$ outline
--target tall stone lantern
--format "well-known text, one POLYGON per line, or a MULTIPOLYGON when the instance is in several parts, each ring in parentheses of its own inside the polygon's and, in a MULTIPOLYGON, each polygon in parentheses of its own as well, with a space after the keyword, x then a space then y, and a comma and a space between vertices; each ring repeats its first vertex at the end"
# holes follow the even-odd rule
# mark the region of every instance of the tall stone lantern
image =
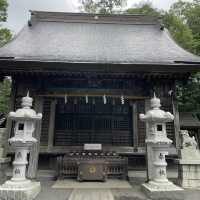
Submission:
POLYGON ((12 178, 4 183, 0 188, 0 197, 5 199, 26 200, 31 200, 35 198, 40 191, 40 182, 33 182, 30 180, 26 179, 26 166, 28 163, 27 158, 28 152, 29 154, 31 147, 38 141, 32 137, 33 131, 34 133, 36 121, 41 120, 42 116, 42 113, 37 114, 32 108, 31 110, 33 100, 27 93, 27 96, 22 98, 22 102, 21 105, 23 107, 19 109, 15 112, 9 112, 9 118, 15 122, 14 133, 14 137, 9 139, 9 143, 15 152, 15 158, 13 162, 13 174, 12 178))
POLYGON ((182 189, 178 187, 168 180, 167 177, 166 167, 167 165, 166 161, 165 156, 168 155, 168 149, 172 142, 167 136, 166 127, 166 123, 174 120, 174 116, 170 113, 164 111, 160 109, 161 105, 160 103, 160 99, 155 96, 155 93, 154 96, 151 100, 150 102, 151 108, 146 114, 140 114, 140 120, 146 122, 147 128, 147 134, 146 139, 147 151, 151 149, 151 154, 148 158, 148 165, 151 169, 148 172, 150 173, 148 183, 143 184, 142 187, 145 192, 151 196, 152 193, 156 192, 171 191, 175 191, 182 190, 182 189))

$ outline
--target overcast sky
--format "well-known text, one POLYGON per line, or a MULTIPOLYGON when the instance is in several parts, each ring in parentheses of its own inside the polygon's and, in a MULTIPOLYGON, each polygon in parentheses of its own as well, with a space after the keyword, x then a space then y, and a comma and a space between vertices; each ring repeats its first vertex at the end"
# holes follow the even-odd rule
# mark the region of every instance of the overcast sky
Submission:
MULTIPOLYGON (((51 11, 78 12, 78 4, 79 0, 8 0, 9 5, 8 10, 8 20, 5 26, 12 30, 16 34, 27 22, 29 18, 29 10, 36 10, 51 11)), ((159 9, 162 9, 167 10, 173 3, 177 1, 178 0, 150 0, 153 4, 153 6, 159 9)), ((141 2, 141 0, 128 0, 128 7, 130 7, 135 4, 141 2)))

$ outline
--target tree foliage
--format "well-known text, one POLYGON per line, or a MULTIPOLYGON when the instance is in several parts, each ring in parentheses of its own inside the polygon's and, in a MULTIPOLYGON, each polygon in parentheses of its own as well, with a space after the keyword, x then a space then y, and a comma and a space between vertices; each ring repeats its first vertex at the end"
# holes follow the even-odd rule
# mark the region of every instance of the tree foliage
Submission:
MULTIPOLYGON (((1 47, 5 44, 11 39, 12 35, 9 29, 5 28, 2 28, 0 25, 0 47, 1 47)), ((0 22, 5 22, 7 19, 7 9, 8 5, 7 0, 0 0, 0 22)))
POLYGON ((7 43, 12 37, 12 35, 9 29, 5 28, 1 28, 0 31, 0 47, 1 47, 7 43))
POLYGON ((0 113, 2 113, 7 114, 9 106, 8 102, 9 102, 11 87, 11 80, 9 78, 5 78, 3 82, 0 82, 0 113))
MULTIPOLYGON (((179 1, 173 4, 169 11, 170 14, 173 15, 181 20, 185 26, 187 26, 190 31, 192 36, 192 40, 188 43, 189 48, 185 47, 188 49, 192 52, 198 55, 200 55, 200 0, 194 0, 191 2, 183 1, 179 0, 179 1)), ((200 73, 195 73, 197 74, 193 74, 185 84, 181 83, 179 83, 177 90, 180 110, 185 111, 190 111, 198 113, 200 113, 200 73)))
POLYGON ((136 4, 135 5, 133 8, 130 8, 126 10, 126 13, 131 14, 143 14, 153 16, 159 16, 157 17, 161 16, 162 12, 163 11, 160 11, 153 7, 152 3, 148 1, 149 2, 147 2, 136 4))
POLYGON ((193 2, 182 1, 180 0, 179 1, 173 4, 169 11, 169 14, 173 15, 180 19, 184 24, 184 25, 188 27, 192 33, 193 39, 191 46, 191 51, 196 54, 199 55, 200 55, 200 14, 200 0, 193 0, 193 2))
POLYGON ((92 13, 109 14, 112 14, 120 9, 126 5, 127 1, 128 0, 80 0, 82 7, 81 5, 81 9, 85 12, 92 13))
POLYGON ((178 94, 177 96, 179 104, 179 108, 181 111, 190 112, 192 111, 193 112, 199 113, 200 111, 200 100, 199 102, 200 96, 200 73, 195 73, 190 77, 186 83, 177 85, 178 88, 177 89, 178 94))
MULTIPOLYGON (((0 82, 0 113, 2 113, 6 114, 8 111, 8 104, 10 95, 11 81, 10 79, 5 79, 5 80, 0 82)), ((4 28, 0 27, 0 47, 2 46, 10 40, 12 36, 10 31, 6 28, 4 28)), ((5 22, 7 18, 7 9, 8 5, 6 0, 0 0, 0 22, 5 22)))
POLYGON ((185 24, 183 22, 179 17, 173 14, 169 13, 165 13, 165 14, 163 17, 163 22, 165 26, 169 31, 176 42, 185 49, 186 49, 192 52, 193 50, 194 39, 193 37, 192 30, 185 24))
POLYGON ((5 22, 7 18, 7 9, 8 5, 7 0, 0 0, 0 20, 1 22, 5 22))

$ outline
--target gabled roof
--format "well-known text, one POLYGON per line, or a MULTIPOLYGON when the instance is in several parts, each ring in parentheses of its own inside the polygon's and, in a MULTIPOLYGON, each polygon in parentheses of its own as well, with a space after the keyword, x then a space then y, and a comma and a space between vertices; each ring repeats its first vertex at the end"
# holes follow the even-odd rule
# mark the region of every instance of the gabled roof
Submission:
POLYGON ((0 58, 12 58, 20 60, 45 61, 51 61, 73 63, 95 63, 118 64, 165 63, 200 63, 200 58, 186 51, 177 45, 173 40, 166 29, 162 30, 158 18, 141 15, 100 15, 92 14, 70 13, 42 12, 31 11, 31 20, 15 38, 1 49, 0 50, 0 58))
POLYGON ((180 123, 181 127, 200 127, 200 122, 195 113, 189 112, 181 112, 180 115, 180 123))

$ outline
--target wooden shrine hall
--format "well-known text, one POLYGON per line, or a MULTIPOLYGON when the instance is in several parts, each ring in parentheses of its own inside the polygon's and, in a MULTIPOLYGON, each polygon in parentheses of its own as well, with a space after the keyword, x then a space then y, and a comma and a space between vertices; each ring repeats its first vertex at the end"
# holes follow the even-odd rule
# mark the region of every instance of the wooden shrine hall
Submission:
MULTIPOLYGON (((16 110, 20 105, 21 98, 29 91, 34 100, 34 110, 43 113, 42 123, 37 125, 34 136, 38 139, 38 143, 32 150, 28 172, 30 177, 35 178, 39 162, 39 166, 45 162, 49 165, 59 156, 69 153, 72 157, 82 150, 85 144, 101 144, 104 152, 112 152, 113 156, 122 155, 121 159, 127 156, 145 154, 145 142, 146 128, 144 123, 139 120, 139 113, 145 113, 149 108, 149 101, 154 91, 161 100, 163 108, 174 113, 175 117, 174 123, 167 123, 167 134, 174 142, 170 153, 175 154, 178 143, 179 117, 175 91, 176 82, 180 80, 186 80, 191 73, 200 70, 200 58, 186 51, 177 45, 158 18, 142 15, 109 15, 74 13, 66 13, 31 11, 31 18, 19 34, 13 38, 10 42, 0 49, 0 77, 12 76, 12 86, 10 110, 16 110), (40 157, 45 155, 45 159, 38 159, 40 157)), ((8 138, 12 135, 12 124, 8 120, 7 125, 8 138)))

